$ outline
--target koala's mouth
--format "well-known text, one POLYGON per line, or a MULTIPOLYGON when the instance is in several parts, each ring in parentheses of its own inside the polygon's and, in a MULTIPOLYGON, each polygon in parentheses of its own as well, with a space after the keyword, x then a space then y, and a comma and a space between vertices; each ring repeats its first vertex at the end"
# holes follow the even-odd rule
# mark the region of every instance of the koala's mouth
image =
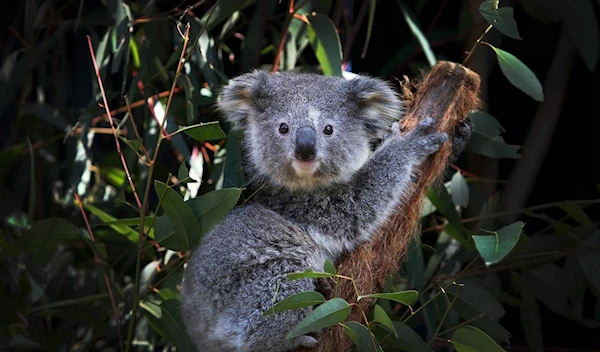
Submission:
POLYGON ((295 159, 292 162, 292 166, 294 170, 298 176, 312 176, 317 170, 321 162, 317 159, 308 161, 299 160, 295 159))

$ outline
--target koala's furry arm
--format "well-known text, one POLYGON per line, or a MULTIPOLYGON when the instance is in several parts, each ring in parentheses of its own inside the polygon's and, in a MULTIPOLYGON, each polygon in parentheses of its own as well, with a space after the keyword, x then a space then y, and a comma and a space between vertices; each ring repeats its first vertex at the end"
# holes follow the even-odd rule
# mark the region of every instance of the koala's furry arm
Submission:
POLYGON ((381 80, 361 76, 352 80, 308 74, 269 74, 258 71, 235 79, 224 89, 219 107, 228 120, 244 131, 243 149, 245 168, 253 189, 264 186, 255 198, 230 213, 219 225, 203 238, 187 265, 182 294, 183 316, 190 337, 200 351, 286 351, 299 346, 314 346, 317 341, 313 336, 302 336, 289 340, 284 337, 310 312, 309 308, 263 317, 262 313, 271 307, 274 294, 278 300, 300 292, 315 289, 313 280, 288 281, 285 274, 313 268, 319 271, 326 260, 334 261, 343 253, 370 239, 378 226, 383 223, 409 190, 417 168, 447 140, 445 133, 428 134, 433 120, 427 118, 413 131, 402 136, 396 120, 401 117, 401 103, 392 89, 381 80), (371 155, 370 146, 386 136, 384 143, 371 155))

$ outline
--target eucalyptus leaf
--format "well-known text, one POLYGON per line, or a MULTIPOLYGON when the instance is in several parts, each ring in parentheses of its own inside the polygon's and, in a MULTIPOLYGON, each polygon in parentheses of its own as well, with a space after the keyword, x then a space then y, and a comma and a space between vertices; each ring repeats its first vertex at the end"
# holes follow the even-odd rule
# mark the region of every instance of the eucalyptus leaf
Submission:
POLYGON ((468 207, 469 197, 469 189, 466 181, 462 175, 458 170, 451 179, 451 184, 450 186, 452 198, 454 204, 459 205, 464 208, 468 207))
POLYGON ((541 84, 534 73, 526 65, 513 55, 505 51, 490 45, 496 54, 499 65, 504 75, 512 84, 537 101, 544 101, 544 96, 543 89, 541 84))
MULTIPOLYGON (((159 181, 155 180, 154 184, 157 194, 161 200, 161 207, 165 212, 174 230, 173 240, 168 248, 177 251, 187 251, 194 247, 200 239, 201 230, 201 226, 199 221, 190 207, 185 203, 180 195, 174 190, 170 188, 165 184, 159 181)), ((165 245, 164 241, 162 244, 165 245)))
POLYGON ((220 128, 219 124, 216 120, 215 122, 203 123, 182 127, 177 132, 183 132, 191 137, 196 140, 217 140, 225 138, 226 136, 222 129, 220 128))
POLYGON ((418 292, 414 290, 410 290, 406 291, 387 293, 380 293, 364 295, 359 295, 358 298, 359 301, 365 298, 371 298, 386 299, 390 300, 409 306, 413 304, 416 300, 418 296, 418 292))
POLYGON ((358 348, 363 352, 376 352, 383 351, 377 340, 373 334, 369 330, 366 326, 355 321, 350 321, 344 324, 341 324, 344 328, 346 332, 351 339, 358 348))
POLYGON ((497 263, 510 253, 517 243, 524 227, 525 223, 519 221, 493 232, 492 230, 492 235, 472 235, 476 247, 481 256, 484 260, 487 266, 497 263))
POLYGON ((453 334, 450 341, 454 347, 459 352, 502 352, 506 350, 501 347, 490 337, 479 329, 473 326, 467 325, 457 329, 453 334))
POLYGON ((522 40, 518 32, 516 22, 514 19, 514 12, 513 8, 508 6, 500 8, 495 8, 493 4, 488 1, 484 1, 479 8, 481 15, 495 28, 507 36, 516 39, 522 40))
POLYGON ((351 306, 343 299, 339 298, 333 298, 320 305, 316 308, 297 325, 293 328, 287 336, 286 339, 304 335, 314 331, 316 331, 329 326, 332 326, 344 321, 349 315, 351 306))
POLYGON ((323 303, 326 301, 322 294, 314 291, 305 291, 290 296, 285 298, 278 302, 269 309, 263 313, 263 316, 266 316, 288 310, 295 309, 310 307, 315 305, 323 303))
POLYGON ((307 16, 309 22, 308 31, 308 36, 318 61, 322 68, 324 75, 342 77, 342 52, 340 39, 334 24, 330 18, 323 14, 316 14, 307 16))
POLYGON ((379 323, 386 328, 391 332, 395 335, 394 336, 398 337, 396 330, 392 321, 389 316, 382 307, 378 304, 377 303, 374 307, 373 312, 374 317, 373 318, 374 321, 379 323))

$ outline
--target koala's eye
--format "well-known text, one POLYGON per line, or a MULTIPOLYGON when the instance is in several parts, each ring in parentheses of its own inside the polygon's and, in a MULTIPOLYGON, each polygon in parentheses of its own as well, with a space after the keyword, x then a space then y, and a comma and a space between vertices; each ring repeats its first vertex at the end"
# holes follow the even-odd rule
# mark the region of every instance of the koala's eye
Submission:
POLYGON ((326 125, 323 132, 327 135, 331 135, 333 132, 333 127, 330 125, 326 125))
POLYGON ((283 123, 281 123, 279 127, 279 132, 282 134, 287 134, 289 132, 289 128, 287 124, 283 123))

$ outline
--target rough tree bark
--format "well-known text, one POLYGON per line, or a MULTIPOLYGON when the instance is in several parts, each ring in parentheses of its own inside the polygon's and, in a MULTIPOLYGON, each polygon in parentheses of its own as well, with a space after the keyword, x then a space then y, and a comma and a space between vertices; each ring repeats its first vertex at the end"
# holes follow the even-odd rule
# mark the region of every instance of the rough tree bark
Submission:
MULTIPOLYGON (((419 233, 418 229, 422 204, 426 190, 437 179, 441 176, 452 153, 451 138, 448 142, 422 166, 418 180, 414 185, 414 190, 406 203, 398 207, 397 212, 370 242, 366 243, 353 252, 341 259, 336 265, 340 274, 354 277, 361 294, 381 292, 389 275, 398 271, 401 263, 405 258, 408 246, 414 235, 419 233)), ((457 127, 464 122, 469 112, 479 106, 478 92, 480 80, 477 74, 461 65, 441 60, 428 72, 420 83, 414 84, 415 92, 411 94, 405 86, 405 95, 408 94, 409 113, 402 121, 403 130, 407 131, 415 127, 419 119, 429 115, 437 120, 435 130, 445 132, 452 138, 457 127)), ((320 336, 320 344, 314 351, 333 351, 346 352, 351 350, 352 342, 339 325, 326 330, 320 336)), ((332 296, 343 298, 349 302, 356 302, 356 292, 350 281, 341 280, 332 296)), ((355 307, 348 320, 362 321, 360 310, 355 307)), ((358 303, 368 312, 371 302, 367 300, 362 300, 358 303)))

